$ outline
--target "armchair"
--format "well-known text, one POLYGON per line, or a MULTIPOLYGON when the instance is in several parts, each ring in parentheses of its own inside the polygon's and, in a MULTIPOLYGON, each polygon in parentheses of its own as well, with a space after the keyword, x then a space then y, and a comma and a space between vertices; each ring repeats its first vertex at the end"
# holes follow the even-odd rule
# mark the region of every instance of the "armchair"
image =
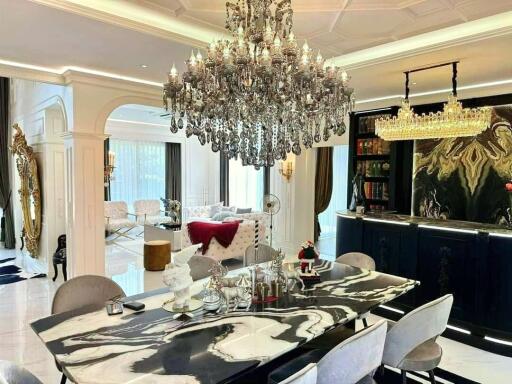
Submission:
POLYGON ((105 228, 106 232, 116 236, 108 241, 111 242, 121 237, 132 239, 134 239, 126 234, 137 225, 134 221, 129 219, 128 215, 135 216, 134 214, 128 212, 128 208, 126 202, 122 201, 105 201, 104 204, 105 228))
POLYGON ((174 212, 161 210, 159 200, 138 200, 133 203, 137 224, 142 225, 157 225, 167 223, 175 223, 174 212), (173 216, 168 216, 162 215, 166 213, 173 213, 173 216))

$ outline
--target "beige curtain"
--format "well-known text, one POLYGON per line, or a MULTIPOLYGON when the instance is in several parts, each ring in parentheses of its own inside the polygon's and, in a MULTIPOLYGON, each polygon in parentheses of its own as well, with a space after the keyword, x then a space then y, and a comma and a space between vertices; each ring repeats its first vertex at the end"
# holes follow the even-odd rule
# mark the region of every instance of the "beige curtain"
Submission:
POLYGON ((316 164, 315 183, 315 194, 314 217, 314 241, 317 241, 321 232, 318 216, 321 212, 325 211, 329 205, 331 199, 333 184, 333 147, 319 147, 317 150, 316 164))

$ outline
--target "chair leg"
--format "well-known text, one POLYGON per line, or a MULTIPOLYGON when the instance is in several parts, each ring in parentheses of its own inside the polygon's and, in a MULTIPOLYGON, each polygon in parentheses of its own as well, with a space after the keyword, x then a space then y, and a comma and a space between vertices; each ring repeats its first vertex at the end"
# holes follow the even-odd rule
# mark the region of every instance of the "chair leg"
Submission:
POLYGON ((407 383, 407 379, 406 372, 405 370, 401 370, 402 384, 406 384, 407 383))
POLYGON ((52 280, 55 281, 58 275, 58 270, 57 265, 54 261, 53 263, 54 273, 54 278, 53 276, 52 280))
POLYGON ((65 374, 62 374, 62 375, 61 379, 60 384, 65 384, 67 380, 67 376, 66 378, 65 374))
POLYGON ((428 371, 428 372, 431 384, 436 384, 436 382, 434 372, 435 371, 432 370, 428 371))
POLYGON ((64 281, 67 281, 67 261, 68 260, 64 259, 62 265, 63 277, 64 275, 64 281))
POLYGON ((368 326, 368 323, 366 318, 362 318, 362 321, 365 328, 369 327, 368 326))

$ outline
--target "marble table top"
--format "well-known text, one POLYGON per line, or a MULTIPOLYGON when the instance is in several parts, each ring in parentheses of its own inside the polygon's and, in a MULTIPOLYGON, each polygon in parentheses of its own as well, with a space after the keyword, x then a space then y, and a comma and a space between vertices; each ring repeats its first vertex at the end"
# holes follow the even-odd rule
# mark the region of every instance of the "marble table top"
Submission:
MULTIPOLYGON (((137 313, 126 308, 122 315, 108 316, 105 310, 93 311, 87 308, 43 318, 32 323, 32 327, 65 371, 71 380, 77 383, 172 383, 178 384, 219 383, 273 359, 322 334, 336 325, 346 323, 366 312, 403 294, 413 288, 419 282, 395 276, 356 268, 341 264, 322 261, 317 267, 322 279, 311 289, 301 290, 298 286, 284 297, 272 303, 253 305, 248 312, 240 311, 221 314, 198 313, 193 320, 186 322, 174 320, 172 315, 161 308, 163 302, 170 298, 170 294, 163 289, 132 297, 146 305, 145 311, 137 313)), ((196 282, 192 290, 199 294, 205 282, 196 282)))

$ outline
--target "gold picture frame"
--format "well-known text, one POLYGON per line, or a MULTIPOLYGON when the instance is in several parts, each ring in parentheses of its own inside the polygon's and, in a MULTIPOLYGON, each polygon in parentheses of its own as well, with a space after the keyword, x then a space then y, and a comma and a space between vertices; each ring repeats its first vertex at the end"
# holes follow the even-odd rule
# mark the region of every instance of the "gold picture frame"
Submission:
POLYGON ((38 258, 38 245, 41 233, 42 218, 41 211, 41 195, 37 164, 32 147, 27 144, 25 135, 17 123, 12 126, 15 130, 13 138, 11 149, 13 156, 17 156, 16 160, 16 164, 20 180, 20 186, 19 193, 23 217, 24 238, 26 247, 32 258, 38 258))

